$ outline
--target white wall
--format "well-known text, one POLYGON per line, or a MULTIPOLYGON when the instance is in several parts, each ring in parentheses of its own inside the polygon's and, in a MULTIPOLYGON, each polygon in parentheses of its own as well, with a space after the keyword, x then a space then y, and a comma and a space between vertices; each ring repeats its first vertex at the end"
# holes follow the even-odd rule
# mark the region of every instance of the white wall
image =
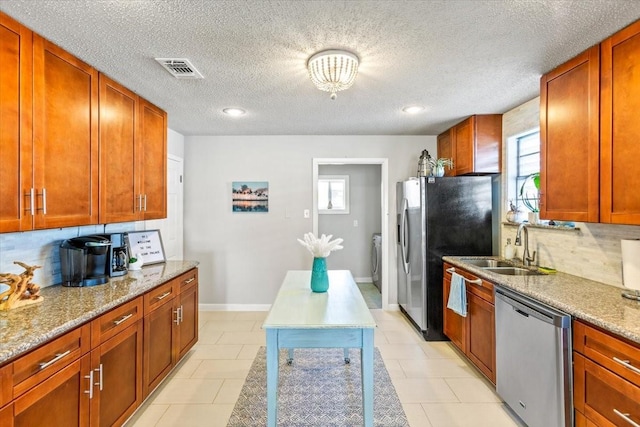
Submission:
POLYGON ((349 269, 357 282, 371 282, 371 257, 372 233, 381 233, 381 215, 382 209, 381 190, 381 165, 319 165, 319 175, 349 175, 350 210, 348 214, 318 214, 318 234, 332 234, 334 238, 339 237, 344 239, 343 245, 344 249, 327 259, 327 266, 331 269, 349 269), (359 222, 357 226, 353 225, 355 221, 359 222))
MULTIPOLYGON (((539 265, 547 266, 576 276, 598 281, 615 286, 622 286, 620 239, 640 238, 640 226, 614 225, 576 222, 575 224, 579 231, 566 231, 531 228, 529 232, 529 245, 530 251, 536 250, 539 265)), ((509 138, 539 126, 539 98, 536 98, 508 112, 503 115, 503 159, 508 159, 509 138)), ((514 241, 517 229, 513 226, 503 225, 501 231, 501 253, 503 256, 507 237, 514 241)), ((503 194, 507 194, 505 178, 508 174, 508 162, 505 161, 503 167, 507 168, 502 173, 503 194)), ((501 218, 504 223, 506 219, 507 201, 505 197, 502 204, 501 218)), ((517 255, 522 257, 522 248, 517 246, 517 255)))
POLYGON ((420 153, 424 148, 436 153, 436 136, 199 136, 185 138, 185 258, 200 261, 200 301, 204 304, 271 304, 288 269, 310 269, 311 255, 295 240, 313 229, 312 220, 303 218, 303 210, 312 210, 312 158, 389 158, 389 205, 385 207, 391 236, 386 243, 389 255, 389 303, 396 303, 395 242, 395 182, 415 174, 420 153), (262 180, 269 182, 269 212, 264 214, 252 213, 231 213, 231 182, 262 180))

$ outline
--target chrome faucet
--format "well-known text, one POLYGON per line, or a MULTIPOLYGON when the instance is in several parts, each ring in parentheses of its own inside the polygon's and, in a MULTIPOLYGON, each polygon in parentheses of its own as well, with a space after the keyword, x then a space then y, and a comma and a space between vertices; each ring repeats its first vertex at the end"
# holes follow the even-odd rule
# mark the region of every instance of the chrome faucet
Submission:
POLYGON ((536 255, 536 251, 533 251, 533 255, 529 254, 528 241, 528 231, 527 224, 521 223, 517 231, 515 242, 515 246, 522 246, 521 236, 521 232, 524 231, 524 247, 522 260, 523 264, 530 267, 535 260, 536 255))

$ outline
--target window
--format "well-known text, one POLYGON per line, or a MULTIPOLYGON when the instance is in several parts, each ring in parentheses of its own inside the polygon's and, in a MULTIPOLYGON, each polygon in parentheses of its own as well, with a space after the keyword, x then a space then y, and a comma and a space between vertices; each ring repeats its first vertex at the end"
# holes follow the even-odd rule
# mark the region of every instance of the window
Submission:
POLYGON ((320 175, 318 179, 318 214, 349 214, 349 176, 345 175, 320 175))
MULTIPOLYGON (((527 133, 515 138, 515 152, 516 156, 515 165, 515 192, 516 204, 521 207, 526 206, 519 192, 528 176, 534 173, 540 172, 540 134, 538 129, 534 131, 527 133)), ((534 203, 537 207, 537 200, 532 200, 532 195, 537 194, 537 190, 532 181, 528 180, 524 190, 524 194, 529 196, 529 202, 534 203)))

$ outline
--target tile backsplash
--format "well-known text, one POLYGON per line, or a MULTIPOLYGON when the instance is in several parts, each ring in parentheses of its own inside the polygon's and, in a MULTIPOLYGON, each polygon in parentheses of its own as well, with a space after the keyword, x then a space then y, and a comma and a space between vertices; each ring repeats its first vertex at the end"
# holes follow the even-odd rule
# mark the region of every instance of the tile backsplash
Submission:
POLYGON ((15 265, 13 261, 20 261, 30 265, 38 265, 42 267, 35 272, 33 282, 41 287, 45 287, 57 284, 62 281, 60 267, 59 246, 64 240, 74 237, 99 233, 135 231, 135 222, 123 223, 64 228, 0 234, 0 273, 12 273, 19 274, 23 271, 22 267, 15 265))

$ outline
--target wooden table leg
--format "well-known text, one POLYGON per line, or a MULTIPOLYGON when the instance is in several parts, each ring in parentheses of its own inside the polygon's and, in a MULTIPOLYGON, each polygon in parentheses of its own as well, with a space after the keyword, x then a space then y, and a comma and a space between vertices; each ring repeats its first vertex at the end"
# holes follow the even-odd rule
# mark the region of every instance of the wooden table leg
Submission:
POLYGON ((277 408, 278 376, 279 362, 278 358, 279 354, 278 345, 278 329, 266 329, 267 345, 266 355, 267 371, 267 427, 277 427, 277 408))
POLYGON ((363 396, 363 409, 364 427, 373 427, 373 373, 374 369, 373 365, 374 349, 374 332, 372 328, 362 329, 363 338, 361 354, 362 398, 363 396))

